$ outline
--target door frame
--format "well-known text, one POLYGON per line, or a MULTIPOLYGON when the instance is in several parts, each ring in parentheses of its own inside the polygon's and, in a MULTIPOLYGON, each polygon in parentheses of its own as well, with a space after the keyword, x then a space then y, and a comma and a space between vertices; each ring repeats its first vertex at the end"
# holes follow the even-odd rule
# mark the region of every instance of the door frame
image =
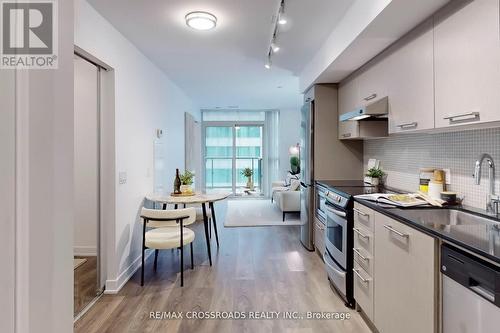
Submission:
POLYGON ((97 232, 97 283, 96 298, 74 317, 74 322, 85 314, 91 306, 95 303, 96 299, 104 293, 108 277, 109 270, 108 263, 112 261, 114 251, 113 246, 114 242, 115 218, 115 144, 115 97, 114 90, 115 88, 114 69, 110 66, 88 52, 74 44, 74 56, 77 56, 94 65, 98 68, 98 120, 98 172, 98 215, 97 219, 98 223, 97 232))
MULTIPOLYGON (((206 157, 206 127, 228 127, 232 128, 232 182, 231 191, 232 195, 236 194, 236 126, 247 127, 262 127, 262 160, 266 160, 266 150, 265 146, 266 138, 266 126, 265 121, 202 121, 202 169, 202 189, 206 192, 206 157)), ((260 170, 260 187, 262 193, 262 183, 264 167, 262 165, 262 170, 260 170)))

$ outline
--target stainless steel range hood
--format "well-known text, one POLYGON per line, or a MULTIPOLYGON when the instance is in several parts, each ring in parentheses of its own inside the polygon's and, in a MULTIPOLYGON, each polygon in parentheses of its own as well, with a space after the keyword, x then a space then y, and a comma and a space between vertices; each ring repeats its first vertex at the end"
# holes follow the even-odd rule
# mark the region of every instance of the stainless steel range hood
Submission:
POLYGON ((378 100, 363 107, 358 108, 350 112, 340 115, 339 120, 342 121, 347 121, 360 120, 368 118, 375 117, 380 118, 387 117, 388 113, 388 98, 387 96, 378 100))

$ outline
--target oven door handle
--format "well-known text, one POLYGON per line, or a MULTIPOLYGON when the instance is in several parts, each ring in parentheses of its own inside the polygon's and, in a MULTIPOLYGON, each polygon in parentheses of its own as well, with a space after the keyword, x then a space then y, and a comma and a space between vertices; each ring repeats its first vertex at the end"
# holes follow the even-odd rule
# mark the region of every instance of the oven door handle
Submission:
POLYGON ((328 211, 338 216, 342 217, 346 217, 348 215, 345 212, 332 208, 331 207, 327 205, 326 207, 327 211, 328 211))

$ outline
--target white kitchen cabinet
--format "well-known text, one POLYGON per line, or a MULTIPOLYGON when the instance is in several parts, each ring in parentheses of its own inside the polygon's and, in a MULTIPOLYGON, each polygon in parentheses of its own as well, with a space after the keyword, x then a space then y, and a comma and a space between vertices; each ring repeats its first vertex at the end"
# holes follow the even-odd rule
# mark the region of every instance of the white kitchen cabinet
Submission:
POLYGON ((372 210, 356 202, 354 204, 354 246, 353 250, 354 266, 354 296, 357 304, 371 321, 374 322, 374 281, 373 277, 374 269, 374 234, 375 212, 372 210))
POLYGON ((465 3, 461 1, 457 1, 455 6, 435 15, 434 42, 435 64, 435 123, 437 128, 500 121, 500 49, 499 0, 477 0, 465 3))
POLYGON ((382 54, 371 60, 365 68, 361 70, 358 77, 359 91, 359 104, 362 106, 373 102, 387 96, 387 90, 388 82, 393 79, 389 77, 389 69, 386 57, 382 54))
MULTIPOLYGON (((345 81, 340 85, 338 90, 339 108, 339 116, 352 111, 356 108, 360 107, 359 100, 359 88, 358 81, 356 77, 352 77, 345 81)), ((339 121, 339 134, 338 138, 343 139, 354 138, 359 137, 359 123, 355 121, 339 121)))
POLYGON ((436 331, 437 313, 437 288, 436 284, 437 263, 436 240, 428 235, 379 213, 375 213, 375 224, 374 311, 374 324, 381 333, 419 333, 426 332, 431 333, 436 331))
POLYGON ((388 72, 390 79, 387 84, 387 90, 389 98, 389 133, 411 132, 418 130, 426 130, 434 128, 434 81, 433 58, 433 20, 430 19, 404 37, 386 52, 388 65, 384 67, 388 72))
POLYGON ((374 282, 371 276, 355 261, 354 264, 354 297, 358 306, 359 306, 370 320, 373 321, 374 311, 374 282))

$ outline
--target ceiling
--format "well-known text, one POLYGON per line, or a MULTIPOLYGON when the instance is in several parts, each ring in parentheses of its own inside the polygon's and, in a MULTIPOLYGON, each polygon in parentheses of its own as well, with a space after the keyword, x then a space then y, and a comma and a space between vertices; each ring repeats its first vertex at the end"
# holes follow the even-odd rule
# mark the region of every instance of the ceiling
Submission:
POLYGON ((274 24, 274 18, 279 6, 280 0, 88 0, 91 5, 156 64, 202 108, 280 109, 297 108, 303 99, 299 93, 299 74, 351 6, 352 0, 286 0, 288 23, 279 36, 280 50, 273 59, 273 67, 268 71, 264 66, 274 24), (187 27, 184 21, 184 15, 193 10, 209 11, 218 17, 217 29, 210 31, 196 31, 187 27))

